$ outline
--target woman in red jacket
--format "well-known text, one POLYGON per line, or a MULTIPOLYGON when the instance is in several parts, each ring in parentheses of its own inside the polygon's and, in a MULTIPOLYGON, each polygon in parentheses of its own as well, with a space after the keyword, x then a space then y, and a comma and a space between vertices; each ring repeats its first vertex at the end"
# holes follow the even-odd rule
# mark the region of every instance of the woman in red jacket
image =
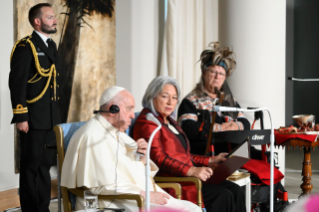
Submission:
MULTIPOLYGON (((146 119, 146 113, 152 113, 161 122, 162 126, 161 130, 155 135, 152 145, 151 154, 151 159, 157 164, 160 169, 157 176, 193 176, 197 177, 203 181, 202 194, 205 207, 208 212, 216 211, 223 212, 242 212, 246 211, 245 206, 245 196, 238 185, 226 180, 218 185, 210 184, 204 182, 212 176, 213 172, 211 168, 217 166, 218 163, 225 160, 226 153, 221 153, 217 156, 213 157, 203 156, 191 154, 189 142, 185 134, 174 119, 176 115, 176 107, 180 98, 180 89, 177 83, 173 78, 165 76, 159 76, 150 83, 144 95, 142 102, 144 108, 136 120, 133 132, 134 139, 143 138, 147 141, 153 131, 158 125, 146 119)), ((182 183, 182 199, 189 200, 196 204, 197 191, 194 185, 182 183)))

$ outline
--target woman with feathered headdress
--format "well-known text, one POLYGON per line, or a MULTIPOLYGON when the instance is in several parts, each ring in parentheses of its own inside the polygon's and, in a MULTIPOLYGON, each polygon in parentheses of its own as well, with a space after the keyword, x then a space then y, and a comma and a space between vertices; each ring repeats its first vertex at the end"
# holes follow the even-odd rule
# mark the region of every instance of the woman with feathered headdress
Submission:
MULTIPOLYGON (((234 100, 225 80, 235 71, 236 66, 236 62, 234 59, 234 52, 227 47, 221 48, 218 42, 213 42, 208 45, 209 48, 203 51, 200 56, 201 68, 202 74, 199 82, 190 94, 185 97, 181 103, 178 113, 179 118, 178 121, 190 141, 191 147, 191 153, 204 155, 206 148, 207 139, 209 132, 212 115, 211 110, 217 103, 219 99, 219 95, 220 91, 224 91, 225 97, 222 104, 226 106, 239 107, 238 103, 234 100)), ((233 130, 242 130, 250 128, 250 122, 240 113, 217 113, 213 130, 215 132, 233 130)), ((226 144, 218 145, 215 145, 215 153, 228 152, 228 148, 226 144)))

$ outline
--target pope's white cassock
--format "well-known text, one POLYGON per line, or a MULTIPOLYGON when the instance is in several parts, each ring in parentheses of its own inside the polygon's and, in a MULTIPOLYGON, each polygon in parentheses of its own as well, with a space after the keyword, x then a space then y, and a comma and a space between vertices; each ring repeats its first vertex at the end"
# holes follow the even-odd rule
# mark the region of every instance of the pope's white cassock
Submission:
MULTIPOLYGON (((102 115, 98 114, 91 119, 73 135, 69 144, 64 161, 62 169, 62 174, 61 185, 69 188, 73 188, 85 186, 90 189, 92 193, 108 195, 133 193, 131 194, 140 194, 141 190, 145 190, 145 165, 140 161, 135 161, 135 151, 137 147, 136 142, 123 132, 119 132, 115 127, 113 127, 102 115)), ((162 209, 166 210, 170 208, 180 211, 201 211, 201 209, 191 202, 180 200, 170 197, 167 204, 163 206, 151 203, 151 209, 162 209)), ((125 211, 139 211, 135 200, 115 200, 111 201, 99 200, 99 207, 121 208, 125 208, 125 211)), ((84 209, 84 200, 80 197, 76 197, 76 210, 84 209)), ((156 173, 158 168, 151 160, 151 174, 153 178, 156 173)), ((155 185, 152 185, 150 190, 154 192, 154 186, 157 191, 165 193, 162 189, 155 185)))

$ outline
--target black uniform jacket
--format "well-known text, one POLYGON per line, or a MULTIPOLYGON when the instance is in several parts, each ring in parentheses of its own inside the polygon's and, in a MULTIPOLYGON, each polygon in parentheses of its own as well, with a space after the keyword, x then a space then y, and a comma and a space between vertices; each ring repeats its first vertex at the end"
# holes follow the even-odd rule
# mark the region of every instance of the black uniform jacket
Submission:
MULTIPOLYGON (((44 95, 36 102, 28 104, 27 101, 37 97, 44 89, 47 83, 48 77, 42 77, 38 82, 28 83, 28 80, 35 76, 38 71, 36 69, 34 56, 32 52, 30 44, 25 41, 27 40, 22 41, 17 45, 12 57, 11 64, 11 69, 9 77, 9 86, 11 94, 11 99, 13 111, 13 118, 11 123, 16 123, 26 121, 28 121, 30 129, 42 129, 40 130, 52 129, 54 125, 61 123, 60 112, 59 96, 60 66, 56 44, 53 41, 54 49, 54 53, 48 48, 39 35, 35 32, 33 32, 31 40, 36 49, 39 62, 42 68, 47 69, 54 63, 56 67, 56 96, 54 96, 54 76, 52 75, 49 86, 44 95)), ((39 75, 34 79, 37 79, 41 76, 39 75)))

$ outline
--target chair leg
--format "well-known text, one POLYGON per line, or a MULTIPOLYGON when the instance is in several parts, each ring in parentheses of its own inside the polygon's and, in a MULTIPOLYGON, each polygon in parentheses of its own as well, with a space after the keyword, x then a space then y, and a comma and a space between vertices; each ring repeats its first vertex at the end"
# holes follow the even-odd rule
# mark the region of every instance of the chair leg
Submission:
POLYGON ((62 212, 61 205, 61 181, 59 165, 59 161, 57 162, 58 178, 58 198, 57 196, 58 200, 58 212, 62 212))
POLYGON ((197 190, 198 194, 197 197, 198 197, 197 201, 197 205, 201 208, 202 208, 202 200, 201 193, 201 189, 199 189, 197 190))

